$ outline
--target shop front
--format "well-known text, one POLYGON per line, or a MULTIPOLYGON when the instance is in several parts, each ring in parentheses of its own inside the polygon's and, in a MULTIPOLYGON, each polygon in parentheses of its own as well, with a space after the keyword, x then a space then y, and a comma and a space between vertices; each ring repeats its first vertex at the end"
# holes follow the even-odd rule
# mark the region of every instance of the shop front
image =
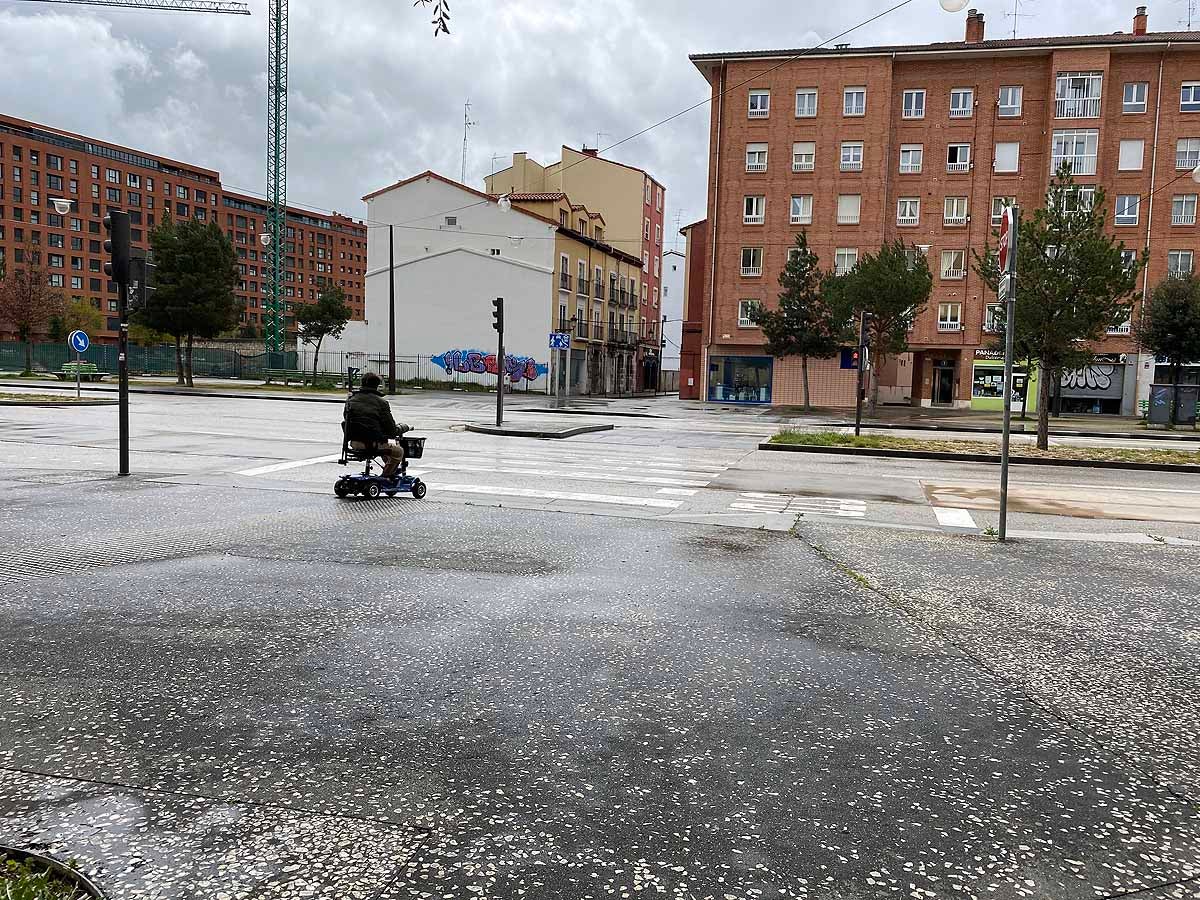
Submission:
POLYGON ((1091 365, 1080 369, 1063 373, 1059 388, 1061 412, 1066 413, 1101 415, 1135 415, 1135 392, 1136 366, 1127 364, 1127 357, 1122 354, 1105 354, 1097 356, 1091 365))
MULTIPOLYGON (((1004 387, 1004 361, 1002 351, 978 349, 975 354, 972 383, 971 408, 975 410, 999 411, 1003 409, 1004 387)), ((1012 408, 1018 414, 1036 409, 1038 379, 1036 369, 1031 374, 1024 362, 1014 365, 1014 378, 1012 408)))
POLYGON ((772 399, 773 358, 767 356, 713 356, 709 358, 707 400, 716 402, 770 404, 772 399))

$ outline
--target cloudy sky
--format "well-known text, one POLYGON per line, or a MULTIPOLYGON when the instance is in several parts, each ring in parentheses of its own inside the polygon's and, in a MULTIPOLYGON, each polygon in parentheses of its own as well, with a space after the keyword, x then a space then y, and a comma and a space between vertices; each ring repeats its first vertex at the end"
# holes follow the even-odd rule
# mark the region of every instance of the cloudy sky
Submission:
MULTIPOLYGON (((362 216, 362 194, 428 167, 457 179, 461 169, 463 104, 469 97, 475 122, 468 149, 467 182, 479 187, 493 164, 502 169, 515 149, 547 162, 562 144, 612 144, 706 98, 706 85, 686 57, 692 52, 814 45, 888 8, 896 0, 791 0, 452 0, 452 35, 434 37, 429 13, 402 0, 291 0, 289 201, 362 216)), ((22 0, 0 0, 0 111, 220 170, 225 185, 261 195, 264 189, 267 0, 250 0, 253 17, 103 9, 22 0)), ((607 155, 645 168, 668 186, 668 221, 691 221, 705 215, 706 106, 613 149, 607 155)), ((1129 31, 1137 0, 1088 2, 1086 22, 1078 4, 1058 0, 1023 0, 1022 35, 1129 31)), ((845 37, 854 45, 960 39, 965 13, 946 15, 935 0, 913 0, 907 7, 845 37)), ((1013 0, 979 0, 992 37, 1011 32, 1013 0)), ((1176 29, 1187 0, 1160 0, 1150 6, 1151 30, 1176 29)))

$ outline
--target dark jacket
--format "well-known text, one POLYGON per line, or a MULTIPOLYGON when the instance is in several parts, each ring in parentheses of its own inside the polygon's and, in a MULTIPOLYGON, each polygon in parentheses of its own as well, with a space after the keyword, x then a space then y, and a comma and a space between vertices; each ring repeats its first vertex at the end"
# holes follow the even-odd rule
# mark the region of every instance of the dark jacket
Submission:
POLYGON ((354 392, 344 406, 343 426, 347 440, 358 441, 370 444, 384 444, 390 439, 399 437, 410 428, 406 425, 397 425, 392 416, 388 402, 377 392, 360 390, 354 392))

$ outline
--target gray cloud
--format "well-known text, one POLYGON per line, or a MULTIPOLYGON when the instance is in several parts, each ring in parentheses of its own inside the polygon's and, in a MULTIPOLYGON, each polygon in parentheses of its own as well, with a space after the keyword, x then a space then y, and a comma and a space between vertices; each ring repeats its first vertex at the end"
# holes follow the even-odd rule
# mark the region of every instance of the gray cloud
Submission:
MULTIPOLYGON (((837 4, 702 0, 452 0, 452 35, 434 38, 428 14, 405 0, 307 0, 291 3, 289 198, 296 203, 361 215, 361 195, 429 167, 457 179, 461 167, 463 102, 470 97, 474 120, 468 154, 468 182, 479 187, 498 153, 501 168, 515 149, 543 160, 556 157, 560 144, 613 143, 706 97, 706 85, 687 60, 689 52, 806 46, 833 35, 889 6, 888 0, 845 0, 837 4)), ((262 194, 265 175, 266 0, 251 0, 253 18, 54 6, 17 0, 0 0, 0 111, 218 169, 228 185, 262 194)), ((613 150, 609 156, 644 167, 668 185, 668 221, 689 221, 704 215, 708 109, 704 107, 613 150)), ((1051 0, 1025 0, 1020 27, 1024 35, 1129 30, 1135 3, 1093 2, 1085 22, 1076 5, 1051 0)), ((934 41, 961 37, 964 16, 943 14, 935 0, 917 0, 846 39, 855 44, 934 41)), ((1011 0, 981 0, 991 37, 1011 30, 1011 0)), ((1162 2, 1150 10, 1152 29, 1177 28, 1178 6, 1162 2)))

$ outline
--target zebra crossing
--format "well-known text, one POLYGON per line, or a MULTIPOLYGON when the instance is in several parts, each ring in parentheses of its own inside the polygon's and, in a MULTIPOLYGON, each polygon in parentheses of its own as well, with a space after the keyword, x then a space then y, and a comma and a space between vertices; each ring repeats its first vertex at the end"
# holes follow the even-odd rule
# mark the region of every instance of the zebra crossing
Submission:
POLYGON ((756 492, 742 492, 729 505, 729 509, 734 511, 763 513, 772 515, 803 516, 825 516, 843 518, 865 518, 867 509, 865 501, 854 499, 817 496, 802 496, 756 492))

